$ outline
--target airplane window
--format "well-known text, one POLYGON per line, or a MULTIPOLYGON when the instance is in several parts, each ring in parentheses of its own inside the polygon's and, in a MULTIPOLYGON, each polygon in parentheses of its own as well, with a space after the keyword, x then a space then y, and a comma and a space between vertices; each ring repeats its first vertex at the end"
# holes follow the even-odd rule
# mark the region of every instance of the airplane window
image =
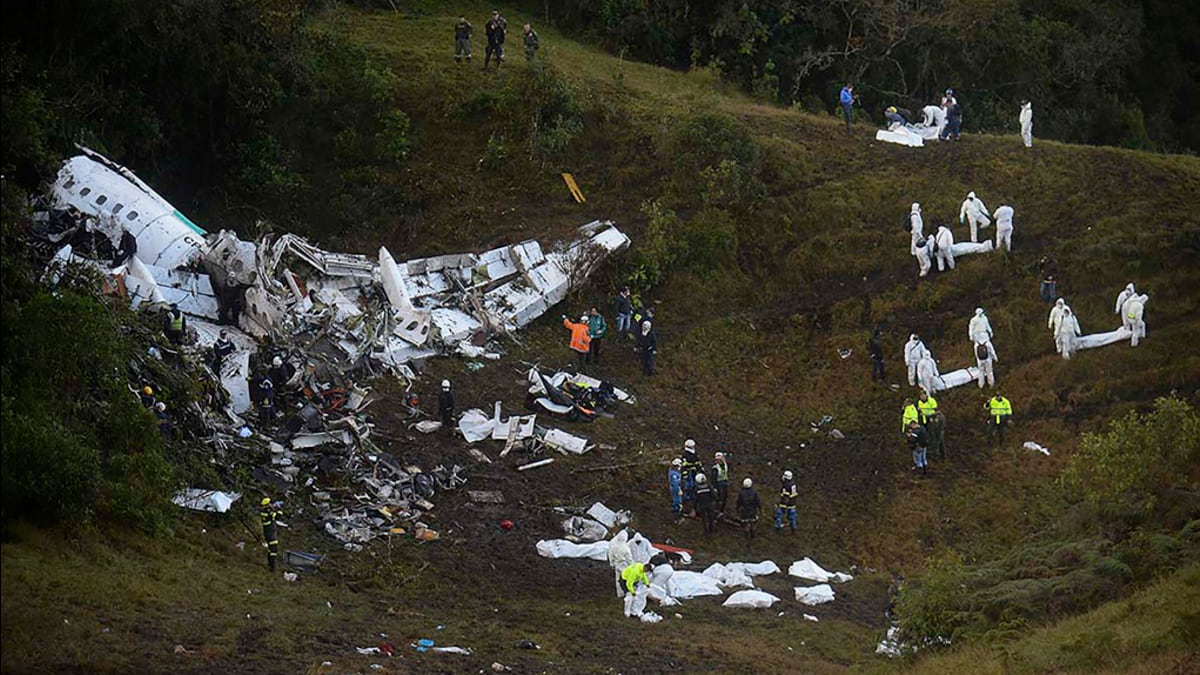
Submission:
POLYGON ((113 209, 112 210, 113 215, 115 215, 119 214, 122 209, 125 208, 123 204, 117 203, 119 204, 114 205, 113 209))
POLYGON ((105 195, 100 195, 96 200, 96 204, 100 205, 104 204, 107 200, 107 196, 105 195))
POLYGON ((65 189, 69 190, 74 187, 76 183, 74 179, 72 178, 67 181, 64 185, 65 189))
POLYGON ((407 331, 412 331, 416 329, 419 324, 417 321, 413 321, 405 327, 406 332, 407 331))
POLYGON ((138 212, 134 211, 130 211, 127 215, 127 219, 132 221, 136 219, 138 215, 138 212))
POLYGON ((86 196, 91 193, 91 188, 85 187, 80 190, 80 195, 82 196, 86 196))

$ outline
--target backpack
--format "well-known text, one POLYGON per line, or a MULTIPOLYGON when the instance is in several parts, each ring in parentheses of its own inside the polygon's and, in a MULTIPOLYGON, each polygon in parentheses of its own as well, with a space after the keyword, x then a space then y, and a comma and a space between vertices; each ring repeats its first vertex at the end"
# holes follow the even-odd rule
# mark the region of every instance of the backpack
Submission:
POLYGON ((985 360, 989 358, 989 353, 986 344, 976 344, 975 349, 977 359, 981 361, 985 360))
POLYGON ((912 232, 912 222, 911 213, 905 216, 904 223, 904 231, 908 232, 912 232))

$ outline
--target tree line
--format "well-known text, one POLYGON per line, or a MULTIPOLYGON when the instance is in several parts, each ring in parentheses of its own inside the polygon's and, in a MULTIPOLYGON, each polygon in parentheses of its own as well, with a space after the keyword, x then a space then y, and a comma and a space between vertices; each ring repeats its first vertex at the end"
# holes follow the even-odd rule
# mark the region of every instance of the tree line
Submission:
POLYGON ((714 67, 744 90, 783 105, 796 104, 812 112, 833 110, 842 83, 855 82, 866 112, 881 121, 883 108, 892 104, 915 109, 938 101, 945 88, 955 88, 969 128, 992 131, 1014 131, 1021 100, 1034 100, 1037 135, 1066 141, 1184 152, 1200 150, 1200 53, 1195 36, 1200 34, 1200 16, 1189 3, 1170 0, 858 0, 569 0, 547 3, 527 1, 527 10, 616 53, 672 68, 714 67))

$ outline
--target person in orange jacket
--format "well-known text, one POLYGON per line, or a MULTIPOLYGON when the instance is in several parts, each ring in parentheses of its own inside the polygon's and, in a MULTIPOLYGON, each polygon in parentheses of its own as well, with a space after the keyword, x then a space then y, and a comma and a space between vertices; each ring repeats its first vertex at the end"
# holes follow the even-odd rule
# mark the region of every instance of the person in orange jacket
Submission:
POLYGON ((580 370, 583 371, 590 348, 591 339, 590 335, 589 316, 585 313, 578 322, 573 322, 564 314, 562 318, 564 326, 571 331, 570 349, 576 353, 580 370))

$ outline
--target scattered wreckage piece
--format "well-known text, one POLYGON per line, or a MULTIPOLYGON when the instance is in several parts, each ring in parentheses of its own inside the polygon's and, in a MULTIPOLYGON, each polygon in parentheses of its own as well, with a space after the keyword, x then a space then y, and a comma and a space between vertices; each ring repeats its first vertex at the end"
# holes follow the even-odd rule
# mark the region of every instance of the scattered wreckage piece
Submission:
POLYGON ((225 492, 217 490, 208 490, 193 488, 188 488, 176 493, 172 498, 172 502, 181 507, 200 511, 222 513, 228 512, 233 503, 240 499, 241 494, 236 492, 225 492))

